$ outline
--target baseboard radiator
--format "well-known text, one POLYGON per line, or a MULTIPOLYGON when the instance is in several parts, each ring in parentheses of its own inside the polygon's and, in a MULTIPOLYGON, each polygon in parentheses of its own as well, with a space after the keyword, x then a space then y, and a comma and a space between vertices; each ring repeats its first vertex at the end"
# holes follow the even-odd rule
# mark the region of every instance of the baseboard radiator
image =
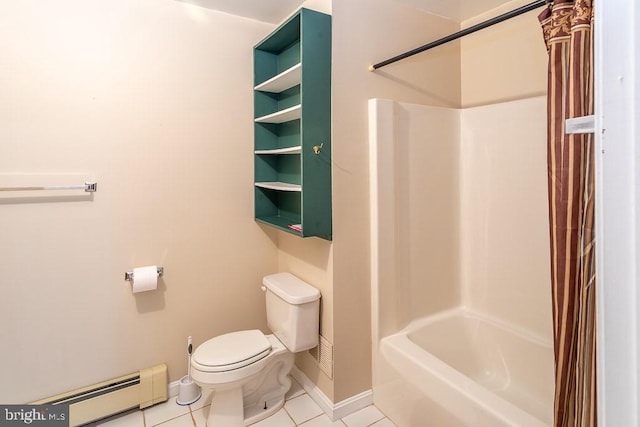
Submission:
POLYGON ((167 392, 168 378, 166 365, 162 364, 111 380, 33 402, 31 404, 69 404, 69 427, 75 427, 137 407, 141 409, 168 399, 167 392))

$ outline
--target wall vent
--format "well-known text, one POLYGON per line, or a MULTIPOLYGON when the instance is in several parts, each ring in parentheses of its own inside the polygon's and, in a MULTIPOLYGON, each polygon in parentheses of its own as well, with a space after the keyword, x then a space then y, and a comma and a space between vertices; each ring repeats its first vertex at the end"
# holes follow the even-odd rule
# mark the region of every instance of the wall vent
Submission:
POLYGON ((64 404, 69 404, 69 426, 73 427, 81 425, 137 407, 141 409, 167 400, 167 366, 162 364, 127 375, 79 389, 33 402, 31 404, 45 404, 49 405, 64 404))
POLYGON ((315 358, 319 365, 320 370, 326 374, 330 379, 333 379, 333 346, 327 339, 320 335, 319 338, 319 345, 314 348, 309 350, 309 353, 315 358))

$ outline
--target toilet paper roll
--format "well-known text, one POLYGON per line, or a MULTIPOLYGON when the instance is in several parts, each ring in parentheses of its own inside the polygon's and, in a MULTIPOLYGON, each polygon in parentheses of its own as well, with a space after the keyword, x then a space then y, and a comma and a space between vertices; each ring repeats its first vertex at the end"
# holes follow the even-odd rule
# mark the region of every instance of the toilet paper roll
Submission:
POLYGON ((157 289, 158 274, 157 270, 157 266, 153 265, 154 266, 150 266, 135 268, 133 270, 133 284, 132 289, 133 293, 143 292, 157 289))

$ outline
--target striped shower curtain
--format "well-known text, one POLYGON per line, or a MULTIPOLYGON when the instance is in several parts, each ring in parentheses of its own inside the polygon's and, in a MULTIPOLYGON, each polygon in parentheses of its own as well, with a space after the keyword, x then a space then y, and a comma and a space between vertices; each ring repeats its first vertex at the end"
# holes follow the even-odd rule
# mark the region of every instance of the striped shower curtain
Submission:
POLYGON ((549 56, 548 89, 548 179, 551 255, 551 264, 555 363, 555 381, 554 422, 556 427, 597 426, 596 400, 595 297, 594 184, 594 139, 592 134, 565 135, 565 119, 593 114, 593 73, 592 68, 593 48, 592 37, 593 23, 592 14, 593 0, 556 0, 539 16, 549 56))

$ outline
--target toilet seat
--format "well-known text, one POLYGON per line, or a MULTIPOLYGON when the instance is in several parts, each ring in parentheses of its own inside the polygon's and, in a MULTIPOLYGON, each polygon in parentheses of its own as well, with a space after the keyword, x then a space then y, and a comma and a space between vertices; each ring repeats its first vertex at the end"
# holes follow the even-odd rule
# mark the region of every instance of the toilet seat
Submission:
POLYGON ((198 346, 192 357, 199 370, 206 372, 225 372, 235 370, 249 365, 265 357, 271 352, 272 348, 271 342, 267 338, 260 330, 246 330, 229 333, 215 337, 198 346))

